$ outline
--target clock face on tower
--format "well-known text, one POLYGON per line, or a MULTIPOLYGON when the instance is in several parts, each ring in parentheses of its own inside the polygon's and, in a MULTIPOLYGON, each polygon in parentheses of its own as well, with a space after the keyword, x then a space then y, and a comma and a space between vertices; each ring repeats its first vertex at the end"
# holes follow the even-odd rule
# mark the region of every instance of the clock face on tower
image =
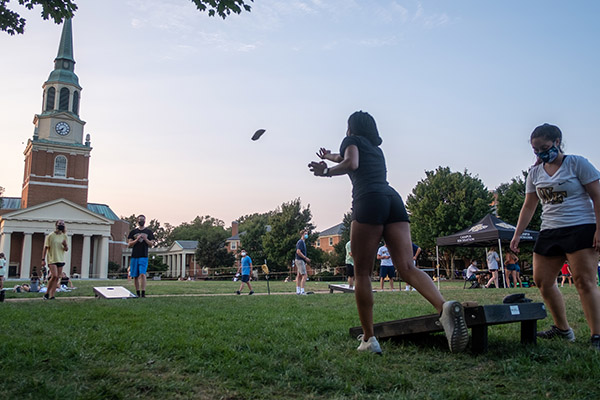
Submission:
POLYGON ((55 129, 56 133, 62 136, 65 136, 69 134, 70 130, 70 126, 66 122, 62 121, 56 124, 55 129))

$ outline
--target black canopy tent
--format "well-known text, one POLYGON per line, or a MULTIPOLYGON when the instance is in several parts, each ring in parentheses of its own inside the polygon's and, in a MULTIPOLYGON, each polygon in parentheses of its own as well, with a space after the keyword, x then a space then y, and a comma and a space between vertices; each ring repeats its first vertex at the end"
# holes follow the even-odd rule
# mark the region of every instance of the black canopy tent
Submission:
MULTIPOLYGON (((438 281, 439 288, 439 246, 484 247, 497 245, 499 250, 499 254, 502 255, 502 243, 508 243, 512 240, 516 227, 501 220, 492 214, 488 214, 477 223, 470 227, 448 236, 440 237, 436 239, 436 254, 438 281)), ((538 235, 538 231, 529 230, 525 230, 520 237, 521 242, 535 242, 538 235)), ((502 273, 504 273, 504 266, 502 256, 500 256, 502 273)))

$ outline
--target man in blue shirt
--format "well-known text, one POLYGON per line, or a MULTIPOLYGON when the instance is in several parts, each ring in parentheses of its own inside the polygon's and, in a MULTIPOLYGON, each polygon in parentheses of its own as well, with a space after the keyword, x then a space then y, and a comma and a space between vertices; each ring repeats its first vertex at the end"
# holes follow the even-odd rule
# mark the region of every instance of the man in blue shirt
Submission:
POLYGON ((307 279, 307 273, 306 264, 311 262, 307 255, 307 250, 306 246, 305 241, 309 236, 307 231, 303 229, 300 232, 301 236, 296 245, 295 264, 297 270, 296 285, 296 294, 301 295, 305 295, 305 283, 307 279))
POLYGON ((240 295, 243 289, 244 283, 247 284, 249 291, 249 295, 252 295, 254 292, 250 283, 250 277, 252 270, 252 262, 251 258, 247 255, 246 251, 242 249, 241 254, 241 263, 238 269, 238 275, 241 271, 241 282, 239 290, 235 294, 240 295))

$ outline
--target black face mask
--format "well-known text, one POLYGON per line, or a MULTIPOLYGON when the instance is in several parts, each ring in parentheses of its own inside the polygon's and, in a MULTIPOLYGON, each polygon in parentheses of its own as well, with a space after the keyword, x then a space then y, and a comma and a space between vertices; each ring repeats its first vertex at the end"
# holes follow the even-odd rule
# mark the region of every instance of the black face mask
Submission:
POLYGON ((139 226, 142 227, 145 225, 145 220, 139 220, 138 223, 139 226))
POLYGON ((63 232, 65 230, 65 226, 63 225, 57 225, 57 230, 63 232))

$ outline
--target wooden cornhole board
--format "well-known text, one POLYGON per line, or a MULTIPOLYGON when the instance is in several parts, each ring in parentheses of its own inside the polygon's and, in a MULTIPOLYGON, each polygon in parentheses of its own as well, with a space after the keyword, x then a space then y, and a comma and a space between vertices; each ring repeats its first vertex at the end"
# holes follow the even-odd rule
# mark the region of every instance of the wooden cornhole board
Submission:
MULTIPOLYGON (((346 293, 354 293, 354 287, 351 288, 348 284, 329 284, 328 287, 331 293, 335 292, 333 291, 335 290, 340 291, 346 293)), ((377 292, 374 289, 373 292, 377 292)))
POLYGON ((348 284, 329 284, 328 287, 330 291, 330 293, 333 293, 335 289, 335 291, 340 291, 346 293, 354 293, 354 287, 351 288, 348 284))
MULTIPOLYGON (((474 353, 482 353, 487 351, 488 345, 488 326, 519 322, 521 323, 521 333, 520 338, 522 344, 536 344, 537 320, 546 318, 547 313, 543 303, 517 303, 513 304, 504 304, 477 306, 464 306, 466 325, 471 329, 471 348, 474 353)), ((374 335, 380 340, 406 337, 412 335, 433 333, 443 331, 438 314, 428 315, 374 324, 374 335)), ((356 337, 362 333, 362 326, 350 328, 349 332, 352 337, 356 337)))
POLYGON ((100 297, 110 299, 118 299, 133 298, 138 297, 127 289, 121 286, 112 286, 110 287, 95 287, 93 288, 96 298, 100 297))

